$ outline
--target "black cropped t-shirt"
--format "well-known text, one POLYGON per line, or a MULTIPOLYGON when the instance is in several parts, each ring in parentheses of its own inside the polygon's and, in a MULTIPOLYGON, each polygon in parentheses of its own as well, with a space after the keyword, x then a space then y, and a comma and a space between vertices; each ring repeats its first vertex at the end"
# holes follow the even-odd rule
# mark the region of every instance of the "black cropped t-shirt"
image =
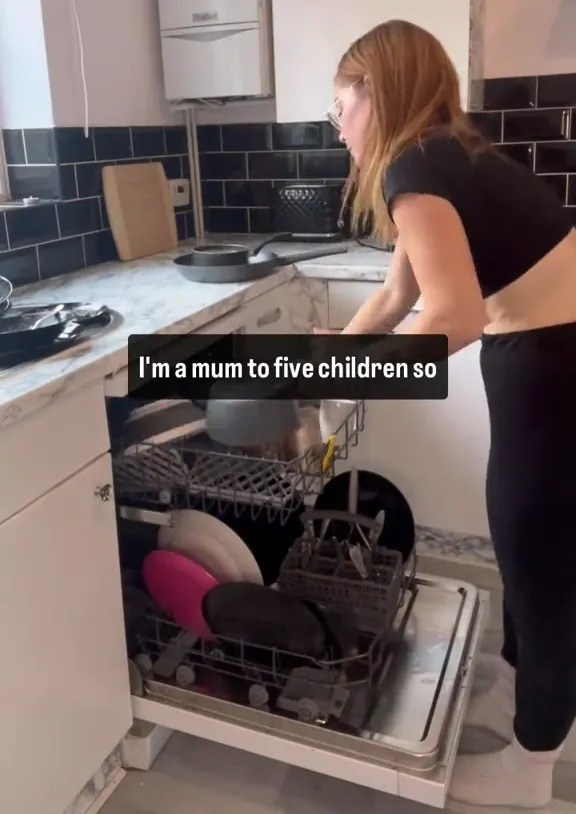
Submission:
POLYGON ((492 149, 472 157, 456 139, 446 136, 433 136, 405 150, 387 169, 384 180, 384 194, 387 205, 392 215, 394 199, 404 193, 430 194, 448 200, 459 214, 468 238, 483 296, 488 297, 519 278, 565 238, 573 227, 570 219, 552 188, 523 165, 506 157, 492 149))

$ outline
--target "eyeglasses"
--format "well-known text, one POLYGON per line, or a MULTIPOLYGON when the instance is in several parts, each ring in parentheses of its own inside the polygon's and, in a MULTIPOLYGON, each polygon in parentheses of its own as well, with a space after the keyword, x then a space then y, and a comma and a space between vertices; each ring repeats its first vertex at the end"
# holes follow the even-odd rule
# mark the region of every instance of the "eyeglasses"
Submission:
POLYGON ((341 127, 341 118, 342 114, 341 103, 336 100, 326 112, 325 117, 336 130, 340 131, 341 127))
MULTIPOLYGON (((325 116, 335 129, 339 131, 341 130, 342 104, 339 100, 336 100, 326 112, 325 116)), ((365 79, 359 79, 347 87, 351 89, 365 81, 365 79)))

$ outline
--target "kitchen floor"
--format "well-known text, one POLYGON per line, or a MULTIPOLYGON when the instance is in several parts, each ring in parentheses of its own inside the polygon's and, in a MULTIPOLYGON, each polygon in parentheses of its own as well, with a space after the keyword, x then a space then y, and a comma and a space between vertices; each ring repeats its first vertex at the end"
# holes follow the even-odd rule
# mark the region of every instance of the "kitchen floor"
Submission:
MULTIPOLYGON (((101 814, 245 814, 349 814, 356 811, 366 814, 389 812, 396 814, 432 814, 438 810, 376 792, 334 779, 328 778, 185 735, 175 733, 150 772, 130 771, 102 810, 101 814)), ((557 772, 556 793, 576 802, 576 767, 572 764, 562 764, 557 772)), ((576 805, 572 803, 557 803, 549 810, 555 814, 575 814, 576 805)))

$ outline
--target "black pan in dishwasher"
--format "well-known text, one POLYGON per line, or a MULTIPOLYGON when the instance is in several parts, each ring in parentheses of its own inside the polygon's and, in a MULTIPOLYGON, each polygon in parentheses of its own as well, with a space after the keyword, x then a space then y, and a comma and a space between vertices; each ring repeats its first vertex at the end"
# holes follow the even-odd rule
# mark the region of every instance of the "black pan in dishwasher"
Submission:
POLYGON ((218 283, 245 282, 262 277, 282 267, 326 256, 347 253, 347 247, 326 248, 290 253, 281 256, 265 248, 271 243, 293 241, 295 238, 293 234, 285 233, 271 236, 252 249, 240 244, 215 244, 201 245, 194 248, 191 253, 176 258, 174 262, 181 267, 181 273, 186 279, 196 282, 218 283))

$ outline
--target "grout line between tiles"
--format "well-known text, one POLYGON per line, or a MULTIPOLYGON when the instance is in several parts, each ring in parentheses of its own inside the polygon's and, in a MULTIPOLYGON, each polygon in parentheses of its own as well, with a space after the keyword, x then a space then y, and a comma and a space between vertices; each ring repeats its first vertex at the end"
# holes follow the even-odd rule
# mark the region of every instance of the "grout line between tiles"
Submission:
POLYGON ((61 240, 62 236, 60 222, 60 220, 58 210, 58 205, 55 205, 54 207, 57 226, 59 237, 61 240))

